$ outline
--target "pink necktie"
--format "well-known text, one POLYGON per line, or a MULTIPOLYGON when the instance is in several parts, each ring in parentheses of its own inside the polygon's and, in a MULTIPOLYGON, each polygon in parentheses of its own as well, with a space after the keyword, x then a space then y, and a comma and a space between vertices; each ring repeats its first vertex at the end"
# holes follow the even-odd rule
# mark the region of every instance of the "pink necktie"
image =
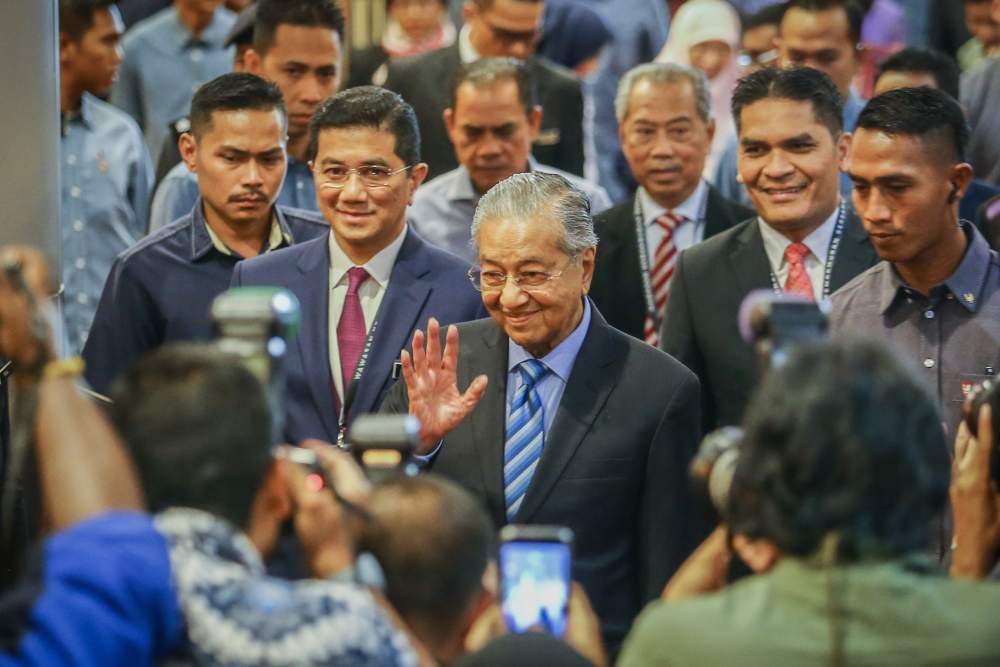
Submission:
MULTIPOLYGON (((655 221, 664 231, 655 251, 650 276, 654 298, 655 309, 658 316, 662 316, 668 296, 670 280, 674 271, 677 250, 674 240, 674 231, 685 219, 671 212, 666 212, 655 221)), ((652 316, 647 313, 644 328, 644 338, 647 343, 655 347, 659 341, 659 333, 656 322, 652 316)))
POLYGON ((798 294, 814 302, 815 298, 811 281, 807 272, 805 264, 805 259, 810 253, 808 246, 800 242, 789 244, 785 249, 784 256, 790 267, 784 288, 784 292, 798 294))
POLYGON ((349 283, 337 329, 337 339, 343 382, 343 392, 346 397, 360 356, 363 350, 367 334, 364 317, 358 294, 358 289, 369 277, 368 271, 361 267, 352 267, 348 272, 349 283))

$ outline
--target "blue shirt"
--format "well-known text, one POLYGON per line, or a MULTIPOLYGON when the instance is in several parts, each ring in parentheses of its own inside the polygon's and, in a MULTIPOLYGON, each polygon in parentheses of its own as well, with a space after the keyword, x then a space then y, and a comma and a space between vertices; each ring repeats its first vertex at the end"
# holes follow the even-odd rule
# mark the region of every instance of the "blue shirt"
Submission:
MULTIPOLYGON (((242 257, 235 253, 226 254, 216 248, 209 235, 200 198, 189 214, 148 236, 116 259, 103 292, 94 322, 83 352, 86 365, 86 378, 97 392, 106 393, 113 380, 144 352, 170 341, 211 339, 212 333, 210 306, 216 296, 228 289, 233 268, 242 257)), ((329 234, 329 226, 319 213, 275 207, 276 218, 283 240, 276 248, 329 234)))
POLYGON ((148 516, 138 512, 114 511, 82 521, 55 534, 46 540, 43 553, 43 593, 33 602, 28 630, 20 639, 17 650, 0 653, 0 667, 71 664, 83 667, 102 667, 152 665, 176 645, 181 637, 179 609, 174 589, 166 540, 157 532, 148 516))
MULTIPOLYGON (((180 162, 171 169, 156 188, 150 215, 150 231, 155 231, 189 213, 200 194, 197 175, 190 171, 184 162, 180 162)), ((289 156, 287 160, 287 168, 284 182, 276 203, 281 206, 315 211, 319 211, 315 191, 315 187, 312 173, 307 164, 289 156)))
MULTIPOLYGON (((544 430, 546 437, 549 433, 574 364, 587 333, 591 319, 591 307, 588 298, 583 298, 584 309, 581 321, 573 332, 544 357, 539 360, 549 369, 535 385, 543 406, 544 430)), ((536 358, 512 340, 508 338, 508 373, 506 393, 506 415, 509 420, 514 395, 523 382, 523 375, 517 367, 522 361, 536 358)))
MULTIPOLYGON (((478 264, 478 254, 472 244, 471 227, 476 207, 481 196, 475 189, 468 171, 464 166, 460 166, 435 178, 416 190, 408 215, 409 221, 417 232, 427 241, 473 264, 478 264)), ((590 197, 592 215, 610 208, 611 202, 603 188, 577 176, 546 165, 539 164, 529 157, 529 170, 557 174, 567 179, 572 185, 590 197)))
POLYGON ((62 264, 62 305, 69 354, 78 354, 82 348, 97 306, 101 291, 114 258, 146 233, 149 202, 153 180, 153 169, 138 127, 128 115, 93 96, 84 93, 79 112, 64 118, 60 146, 62 264))
MULTIPOLYGON (((737 179, 738 171, 738 138, 734 133, 721 155, 714 176, 714 184, 723 196, 751 207, 753 206, 746 189, 737 179)), ((866 103, 864 99, 852 88, 848 97, 844 102, 842 119, 844 132, 853 132, 856 126, 858 118, 866 103)), ((850 201, 853 185, 849 176, 845 173, 840 173, 840 191, 845 200, 850 201)))
POLYGON ((234 14, 222 8, 217 9, 212 21, 196 39, 179 20, 175 8, 171 6, 138 23, 127 32, 122 41, 124 56, 118 79, 112 90, 111 102, 133 116, 143 130, 150 154, 157 160, 172 121, 188 114, 193 93, 204 83, 232 70, 234 52, 232 47, 226 48, 223 43, 235 20, 234 14))

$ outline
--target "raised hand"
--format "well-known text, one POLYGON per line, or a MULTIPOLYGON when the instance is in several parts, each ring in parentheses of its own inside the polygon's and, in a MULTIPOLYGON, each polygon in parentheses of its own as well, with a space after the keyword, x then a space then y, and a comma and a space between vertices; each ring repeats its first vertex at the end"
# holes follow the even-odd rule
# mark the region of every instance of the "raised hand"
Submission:
POLYGON ((433 450, 437 443, 469 414, 484 394, 487 384, 487 378, 484 374, 475 378, 463 394, 457 387, 456 371, 459 349, 459 341, 457 327, 448 326, 443 356, 440 343, 440 327, 436 319, 430 318, 426 336, 419 329, 414 333, 412 346, 413 350, 412 357, 405 349, 401 354, 401 363, 409 400, 409 413, 419 419, 421 426, 421 444, 418 454, 426 454, 433 450))

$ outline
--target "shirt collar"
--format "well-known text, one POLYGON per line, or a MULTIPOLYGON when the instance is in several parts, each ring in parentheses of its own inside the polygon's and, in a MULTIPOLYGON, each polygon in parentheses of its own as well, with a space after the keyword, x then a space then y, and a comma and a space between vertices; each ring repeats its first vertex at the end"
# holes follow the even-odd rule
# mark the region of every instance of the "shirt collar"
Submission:
MULTIPOLYGON (((213 250, 227 256, 243 258, 227 247, 221 239, 208 225, 203 213, 203 200, 199 196, 191 212, 192 261, 197 261, 213 250)), ((276 250, 281 247, 294 244, 295 240, 289 228, 284 214, 278 206, 272 206, 272 219, 266 251, 276 250)))
MULTIPOLYGON (((589 299, 583 297, 584 308, 583 315, 580 322, 570 335, 540 360, 544 365, 564 382, 568 382, 569 377, 577 356, 588 331, 591 319, 591 310, 589 299)), ((513 371, 522 361, 536 358, 508 337, 508 373, 513 371)))
MULTIPOLYGON (((387 285, 400 250, 407 233, 408 225, 404 225, 403 230, 392 242, 380 251, 362 266, 375 281, 383 288, 387 285)), ((332 229, 328 238, 331 273, 331 285, 338 285, 351 267, 356 266, 347 256, 337 242, 332 229)))
POLYGON ((458 41, 460 58, 463 64, 468 64, 480 59, 480 56, 472 45, 470 36, 471 30, 470 26, 466 23, 459 32, 458 41))
MULTIPOLYGON (((704 179, 700 179, 695 189, 687 199, 672 210, 673 213, 684 218, 688 221, 699 222, 704 212, 704 204, 708 194, 708 185, 704 179)), ((667 209, 658 204, 646 190, 640 186, 637 191, 644 218, 644 225, 649 226, 653 225, 658 218, 668 211, 667 209)))
POLYGON ((211 22, 202 32, 199 37, 195 38, 187 26, 181 22, 178 13, 174 10, 173 21, 169 22, 170 30, 170 38, 177 48, 181 50, 198 45, 209 45, 221 48, 229 28, 223 22, 222 18, 228 14, 228 10, 221 7, 214 12, 211 22))
MULTIPOLYGON (((974 226, 962 221, 961 226, 968 240, 968 246, 958 268, 941 284, 955 297, 953 298, 971 313, 976 313, 982 300, 983 293, 991 265, 995 259, 995 255, 982 235, 974 226)), ((901 292, 906 292, 909 288, 889 262, 882 262, 885 266, 880 293, 880 309, 883 314, 892 306, 901 292)))
POLYGON ((477 204, 480 197, 472 183, 470 174, 465 166, 460 164, 451 174, 452 177, 450 186, 447 192, 447 197, 449 201, 469 201, 477 204))
MULTIPOLYGON (((802 241, 821 264, 826 262, 830 243, 841 209, 842 204, 838 204, 832 214, 818 227, 806 237, 802 241)), ((793 242, 765 222, 762 218, 757 218, 766 253, 772 266, 782 266, 785 261, 784 255, 786 248, 793 242)))

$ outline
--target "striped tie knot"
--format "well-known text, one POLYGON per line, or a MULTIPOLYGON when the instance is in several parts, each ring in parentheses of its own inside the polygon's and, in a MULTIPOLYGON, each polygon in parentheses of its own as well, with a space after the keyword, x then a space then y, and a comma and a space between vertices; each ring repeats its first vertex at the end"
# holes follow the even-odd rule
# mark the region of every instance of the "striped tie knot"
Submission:
POLYGON ((684 222, 685 218, 669 211, 667 211, 656 219, 656 223, 663 229, 666 234, 672 235, 676 228, 684 222))
POLYGON ((536 359, 528 359, 517 365, 522 376, 525 389, 531 389, 548 370, 544 363, 536 359))

